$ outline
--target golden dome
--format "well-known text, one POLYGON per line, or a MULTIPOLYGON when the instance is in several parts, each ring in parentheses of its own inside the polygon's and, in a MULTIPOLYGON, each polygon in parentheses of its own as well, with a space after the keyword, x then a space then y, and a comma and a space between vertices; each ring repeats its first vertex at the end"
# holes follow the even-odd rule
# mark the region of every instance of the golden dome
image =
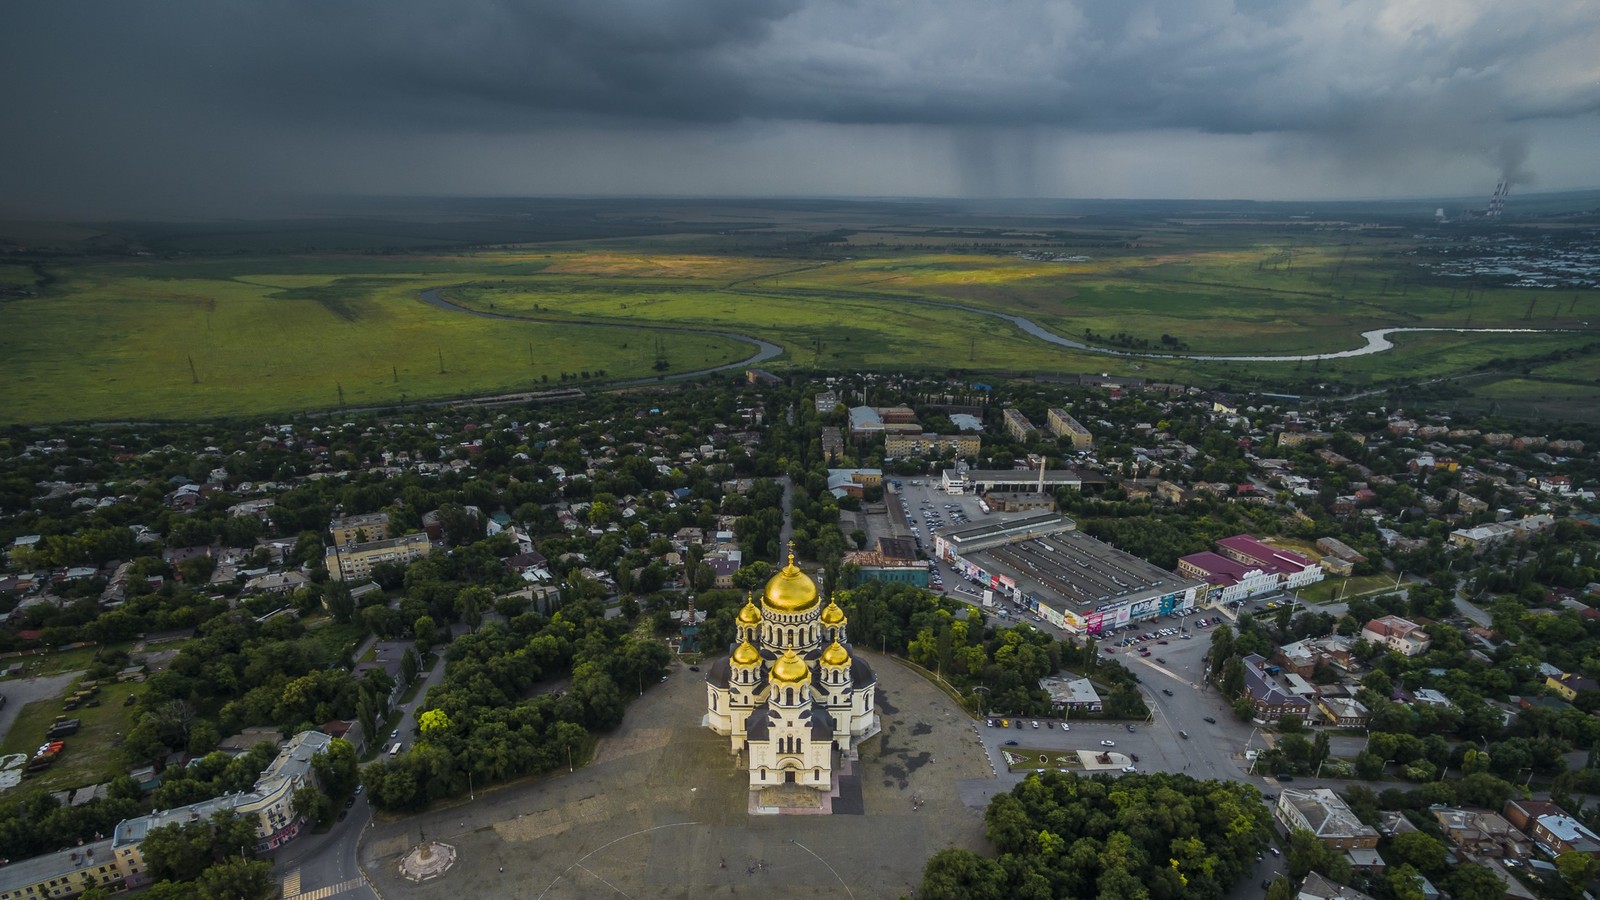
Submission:
POLYGON ((838 641, 834 641, 823 653, 820 661, 825 665, 833 667, 842 667, 850 665, 850 657, 848 652, 838 641))
POLYGON ((824 609, 821 615, 820 620, 823 625, 833 626, 846 624, 846 617, 841 608, 834 602, 830 599, 830 603, 824 609))
POLYGON ((760 656, 756 648, 747 641, 742 641, 732 654, 731 660, 734 665, 745 667, 754 666, 760 664, 760 656))
POLYGON ((791 649, 786 651, 773 667, 771 674, 772 681, 776 684, 800 684, 810 680, 810 671, 804 661, 791 649))
POLYGON ((738 624, 745 625, 759 625, 762 621, 762 615, 750 596, 747 592, 747 602, 737 615, 736 620, 738 624))
POLYGON ((773 611, 790 614, 803 612, 814 607, 818 601, 818 592, 815 582, 795 565, 793 553, 790 552, 787 565, 769 580, 764 591, 764 606, 773 611))

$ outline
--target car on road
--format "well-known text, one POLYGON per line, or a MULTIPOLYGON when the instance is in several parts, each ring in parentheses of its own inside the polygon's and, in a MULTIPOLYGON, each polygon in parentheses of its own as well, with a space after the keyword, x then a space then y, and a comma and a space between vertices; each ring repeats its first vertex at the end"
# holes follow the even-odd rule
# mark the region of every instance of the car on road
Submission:
POLYGON ((693 672, 699 672, 700 670, 699 665, 692 665, 688 668, 693 672))
POLYGON ((1157 657, 1153 660, 1159 664, 1166 664, 1164 658, 1157 657))
POLYGON ((1269 850, 1271 851, 1274 856, 1281 856, 1281 852, 1277 847, 1273 846, 1269 846, 1269 850))
POLYGON ((1169 689, 1163 688, 1162 693, 1167 696, 1170 697, 1174 696, 1173 692, 1169 689))
POLYGON ((1112 747, 1116 746, 1115 742, 1111 740, 1101 740, 1100 745, 1106 747, 1112 747))
POLYGON ((399 734, 399 729, 397 728, 391 731, 390 739, 394 739, 397 738, 399 734))
POLYGON ((343 821, 347 818, 348 814, 348 810, 341 810, 337 817, 337 821, 343 821))
POLYGON ((1134 773, 1137 771, 1135 766, 1130 765, 1122 768, 1122 773, 1134 773))
POLYGON ((1187 740, 1190 738, 1186 731, 1179 730, 1179 735, 1181 739, 1187 740))
POLYGON ((349 797, 344 806, 345 809, 351 809, 356 801, 354 796, 349 797))
POLYGON ((1040 728, 1038 720, 1034 720, 1031 722, 1032 728, 1036 729, 1040 728))
POLYGON ((1018 746, 1018 742, 1015 740, 1009 740, 1004 742, 1004 746, 1018 746))
POLYGON ((1169 641, 1164 639, 1157 642, 1160 645, 1169 645, 1169 641))
POLYGON ((1136 763, 1140 762, 1140 757, 1136 754, 1129 754, 1130 758, 1132 762, 1136 763))
POLYGON ((364 790, 364 784, 358 784, 354 791, 354 795, 358 796, 362 794, 364 790))
POLYGON ((1206 716, 1208 717, 1204 717, 1203 721, 1210 724, 1216 724, 1216 719, 1212 717, 1206 716))
POLYGON ((994 719, 987 719, 986 722, 987 727, 994 727, 996 723, 994 719))
POLYGON ((1134 725, 1130 723, 1126 725, 1126 730, 1131 733, 1135 731, 1134 725))
POLYGON ((1063 731, 1070 731, 1070 725, 1064 721, 1061 726, 1063 731))

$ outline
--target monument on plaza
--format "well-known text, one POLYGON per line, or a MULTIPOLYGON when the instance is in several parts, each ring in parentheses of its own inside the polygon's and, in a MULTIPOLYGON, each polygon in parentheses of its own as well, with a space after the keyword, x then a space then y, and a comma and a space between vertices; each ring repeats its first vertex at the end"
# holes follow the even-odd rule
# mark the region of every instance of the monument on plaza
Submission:
POLYGON ((787 564, 765 584, 759 604, 751 597, 736 617, 736 636, 730 654, 717 659, 708 672, 706 726, 729 739, 730 753, 742 756, 752 791, 791 785, 828 793, 836 788, 835 777, 847 760, 856 757, 860 743, 878 732, 880 726, 876 703, 877 676, 866 662, 853 656, 847 639, 847 617, 835 603, 821 604, 816 583, 795 565, 792 547, 787 564))

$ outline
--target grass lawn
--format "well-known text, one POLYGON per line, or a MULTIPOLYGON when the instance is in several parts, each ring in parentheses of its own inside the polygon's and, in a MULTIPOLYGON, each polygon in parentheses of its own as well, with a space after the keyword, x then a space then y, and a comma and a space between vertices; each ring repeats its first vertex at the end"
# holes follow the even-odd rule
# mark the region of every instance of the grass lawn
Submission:
POLYGON ((1381 573, 1367 576, 1350 576, 1346 578, 1326 578, 1321 581, 1298 590, 1299 594, 1308 602, 1320 604, 1333 602, 1336 598, 1345 600, 1364 595, 1388 592, 1395 589, 1395 581, 1393 577, 1381 573))
MULTIPOLYGON (((94 647, 82 647, 63 651, 50 652, 38 655, 23 656, 4 661, 7 666, 19 662, 26 666, 26 677, 49 676, 88 668, 95 660, 96 655, 102 648, 94 647)), ((129 649, 131 643, 121 643, 104 648, 109 652, 129 649)))
POLYGON ((1077 751, 1038 750, 1029 748, 1001 748, 1009 771, 1029 771, 1081 769, 1082 764, 1077 751))
POLYGON ((30 757, 45 740, 45 733, 58 715, 81 719, 80 732, 64 738, 66 748, 51 767, 41 772, 26 775, 17 792, 40 790, 54 791, 100 783, 126 772, 119 751, 121 736, 130 729, 130 715, 135 709, 123 705, 127 697, 143 690, 143 684, 129 683, 103 685, 98 695, 101 705, 97 707, 81 706, 71 711, 62 710, 63 697, 72 692, 71 687, 60 697, 30 703, 23 707, 0 749, 0 754, 21 753, 30 757))
POLYGON ((321 658, 327 662, 340 662, 355 648, 366 633, 361 626, 353 624, 339 625, 328 619, 319 619, 308 623, 307 637, 318 645, 321 658))

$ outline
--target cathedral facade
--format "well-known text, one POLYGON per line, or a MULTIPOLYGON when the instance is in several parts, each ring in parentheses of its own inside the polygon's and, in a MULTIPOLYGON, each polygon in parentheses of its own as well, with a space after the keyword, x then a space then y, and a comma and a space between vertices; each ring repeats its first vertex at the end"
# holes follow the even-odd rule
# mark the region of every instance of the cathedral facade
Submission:
POLYGON ((834 602, 821 606, 816 583, 794 564, 792 552, 786 565, 766 583, 759 605, 750 597, 736 618, 736 636, 730 654, 717 659, 707 674, 707 727, 729 739, 729 752, 741 756, 748 770, 751 790, 791 783, 828 792, 844 759, 855 756, 859 743, 880 730, 876 702, 877 678, 869 665, 851 654, 845 614, 834 602))

